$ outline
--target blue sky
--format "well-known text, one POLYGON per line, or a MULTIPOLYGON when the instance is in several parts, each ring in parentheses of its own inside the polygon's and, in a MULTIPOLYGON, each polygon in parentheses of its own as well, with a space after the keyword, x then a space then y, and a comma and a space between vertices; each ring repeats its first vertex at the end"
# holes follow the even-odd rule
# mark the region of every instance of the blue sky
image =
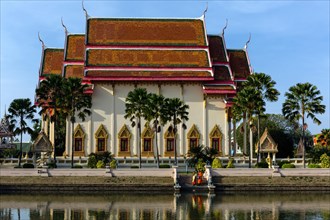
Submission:
MULTIPOLYGON (((280 114, 285 93, 289 87, 301 82, 309 82, 317 86, 324 98, 323 102, 326 106, 326 113, 317 117, 323 122, 320 126, 313 124, 311 120, 307 120, 311 133, 319 133, 321 129, 330 127, 329 112, 329 89, 330 85, 329 72, 329 13, 330 4, 328 0, 319 1, 208 1, 208 10, 206 14, 206 27, 208 34, 220 34, 228 18, 228 26, 225 32, 227 48, 243 48, 251 32, 252 37, 248 49, 251 64, 255 72, 263 72, 269 74, 277 83, 276 88, 282 93, 277 103, 267 103, 267 113, 280 114)), ((3 116, 6 107, 16 98, 27 98, 34 99, 34 93, 37 82, 41 56, 41 44, 38 39, 38 31, 47 47, 64 48, 64 30, 61 24, 61 16, 70 33, 85 33, 85 16, 82 10, 81 1, 15 1, 1 0, 1 84, 0 115, 3 116)), ((206 1, 91 1, 85 0, 84 5, 91 17, 184 17, 195 18, 201 16, 206 6, 206 1)))

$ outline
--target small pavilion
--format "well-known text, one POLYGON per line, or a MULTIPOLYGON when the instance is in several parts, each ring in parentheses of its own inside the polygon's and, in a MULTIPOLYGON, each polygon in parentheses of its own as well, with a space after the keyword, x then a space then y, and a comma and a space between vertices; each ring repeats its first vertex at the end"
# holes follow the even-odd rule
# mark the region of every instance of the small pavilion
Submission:
POLYGON ((260 148, 259 153, 262 154, 267 154, 267 158, 266 160, 269 166, 270 169, 273 163, 273 161, 276 161, 276 154, 278 151, 278 146, 276 142, 274 140, 269 133, 267 128, 266 128, 263 134, 258 142, 256 144, 256 154, 258 151, 259 142, 260 140, 260 148), (272 154, 272 158, 271 156, 270 154, 272 154))
POLYGON ((49 155, 50 156, 53 150, 53 148, 52 144, 47 136, 44 132, 45 131, 41 131, 36 139, 33 143, 31 149, 32 154, 33 152, 33 163, 35 167, 36 165, 36 154, 39 153, 46 153, 41 155, 42 156, 41 161, 42 163, 46 161, 44 160, 48 160, 50 159, 49 155))
POLYGON ((1 118, 0 127, 0 150, 7 149, 17 148, 16 147, 16 145, 11 142, 13 142, 14 134, 10 131, 9 126, 9 122, 7 117, 6 115, 6 113, 2 119, 1 118))

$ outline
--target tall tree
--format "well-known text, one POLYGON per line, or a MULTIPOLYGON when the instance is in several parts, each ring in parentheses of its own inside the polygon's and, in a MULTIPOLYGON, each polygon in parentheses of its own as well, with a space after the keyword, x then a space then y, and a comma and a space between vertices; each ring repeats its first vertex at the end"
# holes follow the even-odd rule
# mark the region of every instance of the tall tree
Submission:
POLYGON ((27 120, 34 122, 36 121, 34 118, 34 113, 36 113, 35 106, 31 103, 30 99, 26 98, 28 99, 14 99, 10 105, 8 111, 9 113, 8 118, 10 121, 11 126, 10 128, 14 133, 14 135, 20 135, 20 144, 19 161, 18 166, 21 167, 22 149, 22 143, 23 133, 33 134, 33 130, 29 127, 27 120))
MULTIPOLYGON (((254 73, 248 77, 246 83, 245 81, 244 86, 249 86, 255 89, 261 94, 262 100, 266 101, 273 102, 277 101, 280 94, 280 92, 275 88, 276 82, 272 80, 270 76, 264 73, 254 73)), ((262 105, 257 105, 255 111, 255 112, 257 116, 257 123, 258 141, 260 138, 260 116, 264 114, 265 108, 265 102, 260 102, 258 103, 262 105)), ((258 146, 257 153, 257 162, 259 162, 259 154, 260 146, 258 146)))
POLYGON ((138 146, 139 164, 139 168, 141 168, 141 119, 142 117, 146 117, 146 109, 148 102, 148 94, 146 89, 144 88, 137 88, 132 91, 129 92, 127 97, 125 101, 125 116, 124 114, 125 119, 129 118, 131 122, 131 126, 134 127, 137 125, 138 131, 138 146))
POLYGON ((166 112, 164 116, 166 121, 169 121, 171 124, 169 128, 169 131, 174 133, 174 149, 175 161, 175 165, 177 165, 177 147, 176 143, 177 125, 182 124, 183 129, 186 129, 186 126, 184 122, 189 120, 188 116, 189 114, 188 110, 189 106, 183 102, 183 101, 178 98, 174 98, 168 99, 169 98, 165 99, 166 104, 165 105, 165 112, 166 112))
POLYGON ((289 119, 291 121, 302 121, 302 130, 303 152, 303 164, 305 169, 305 130, 307 125, 305 122, 305 117, 312 119, 313 123, 321 124, 321 120, 317 119, 315 114, 323 114, 325 111, 325 105, 321 104, 323 97, 320 93, 316 86, 309 83, 299 83, 294 86, 290 87, 288 92, 285 93, 286 99, 282 107, 282 112, 285 118, 289 119))
POLYGON ((156 149, 157 163, 158 169, 160 164, 159 159, 159 154, 158 137, 158 133, 161 129, 160 125, 164 125, 166 122, 165 114, 167 114, 164 112, 165 106, 165 98, 163 95, 159 95, 152 93, 148 95, 148 102, 146 110, 146 120, 151 121, 153 129, 156 134, 155 140, 156 142, 156 149))
MULTIPOLYGON (((63 104, 63 97, 65 97, 63 86, 65 78, 60 75, 52 75, 47 76, 45 80, 41 81, 39 88, 36 89, 37 102, 39 107, 42 107, 39 113, 44 119, 48 118, 52 122, 54 123, 54 137, 56 136, 57 122, 58 113, 62 110, 61 102, 63 104)), ((54 138, 53 148, 54 152, 54 162, 56 168, 56 143, 54 138)))
POLYGON ((63 106, 63 110, 69 118, 71 125, 72 145, 71 162, 71 166, 73 169, 74 163, 73 165, 74 159, 74 125, 76 121, 76 115, 83 121, 85 121, 86 116, 91 114, 90 108, 92 107, 92 99, 90 95, 85 93, 85 92, 88 87, 86 84, 82 84, 82 80, 79 78, 68 78, 64 84, 64 88, 65 96, 61 105, 63 106))

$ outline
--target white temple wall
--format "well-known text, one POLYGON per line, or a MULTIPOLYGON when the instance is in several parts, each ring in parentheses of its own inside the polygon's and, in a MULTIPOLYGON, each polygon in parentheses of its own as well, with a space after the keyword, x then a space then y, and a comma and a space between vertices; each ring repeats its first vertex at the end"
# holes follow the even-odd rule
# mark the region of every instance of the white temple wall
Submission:
MULTIPOLYGON (((127 94, 136 87, 132 84, 118 84, 113 85, 109 83, 94 83, 94 92, 92 96, 92 115, 83 122, 78 118, 75 124, 75 128, 79 123, 86 134, 85 141, 85 156, 96 151, 95 134, 100 125, 103 124, 108 133, 107 150, 118 156, 118 133, 125 123, 132 134, 130 141, 131 151, 131 156, 138 156, 137 148, 138 144, 137 135, 137 125, 132 129, 130 120, 124 118, 125 112, 125 101, 127 94)), ((178 156, 185 156, 188 150, 188 145, 187 134, 191 127, 195 124, 200 134, 200 138, 199 143, 209 147, 209 134, 216 123, 219 126, 223 135, 222 144, 224 153, 225 152, 227 131, 226 112, 225 105, 221 98, 213 98, 207 97, 205 104, 203 91, 201 85, 192 83, 184 85, 176 84, 167 84, 159 86, 156 84, 149 84, 145 83, 135 85, 138 87, 146 88, 148 92, 164 95, 167 99, 177 97, 183 100, 189 107, 189 119, 186 123, 187 127, 185 131, 180 124, 178 127, 177 150, 178 156)), ((164 134, 170 124, 166 124, 158 135, 158 143, 160 156, 164 156, 165 147, 164 134)), ((66 153, 71 156, 71 126, 67 124, 67 128, 66 147, 66 153)), ((142 119, 141 127, 143 131, 145 123, 142 119)), ((154 137, 154 146, 156 145, 154 137)))

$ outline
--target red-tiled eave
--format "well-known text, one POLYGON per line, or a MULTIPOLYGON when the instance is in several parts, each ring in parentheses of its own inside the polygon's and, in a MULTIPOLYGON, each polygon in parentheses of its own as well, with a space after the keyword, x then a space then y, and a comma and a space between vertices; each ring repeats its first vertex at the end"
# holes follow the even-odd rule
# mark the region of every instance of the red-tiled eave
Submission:
POLYGON ((84 79, 92 81, 212 81, 213 79, 213 77, 137 77, 139 78, 135 77, 91 77, 85 76, 85 78, 84 79))
POLYGON ((178 46, 172 47, 174 46, 160 45, 155 46, 143 45, 94 45, 88 44, 90 45, 86 45, 86 49, 141 49, 146 50, 150 49, 159 50, 203 50, 208 49, 208 46, 178 46))
POLYGON ((217 81, 215 80, 211 82, 206 83, 209 85, 235 85, 235 82, 233 81, 217 81))

